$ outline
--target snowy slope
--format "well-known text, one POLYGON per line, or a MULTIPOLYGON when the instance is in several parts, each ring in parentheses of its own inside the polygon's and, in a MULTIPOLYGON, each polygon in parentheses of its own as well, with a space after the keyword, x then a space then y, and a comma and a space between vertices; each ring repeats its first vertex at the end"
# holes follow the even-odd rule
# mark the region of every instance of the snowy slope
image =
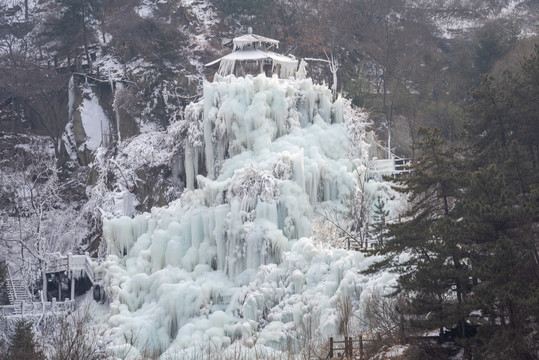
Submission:
POLYGON ((539 22, 537 15, 537 9, 532 2, 524 0, 503 0, 494 2, 490 1, 448 0, 407 0, 407 7, 412 10, 425 12, 436 29, 436 36, 448 39, 469 36, 473 30, 480 28, 488 22, 499 20, 508 21, 514 24, 515 28, 519 30, 522 38, 530 37, 537 34, 537 26, 539 22))

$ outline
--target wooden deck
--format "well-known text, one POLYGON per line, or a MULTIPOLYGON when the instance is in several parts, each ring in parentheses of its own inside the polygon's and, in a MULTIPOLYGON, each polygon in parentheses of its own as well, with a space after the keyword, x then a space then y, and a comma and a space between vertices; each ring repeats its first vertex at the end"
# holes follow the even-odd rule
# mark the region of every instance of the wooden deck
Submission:
POLYGON ((411 160, 404 158, 394 157, 390 159, 373 159, 369 165, 369 168, 367 174, 367 178, 371 179, 380 176, 392 176, 396 177, 412 172, 411 164, 411 160))
POLYGON ((90 280, 93 283, 101 279, 96 279, 96 276, 94 272, 92 259, 87 255, 74 255, 68 254, 68 255, 60 257, 51 258, 46 264, 46 273, 71 272, 83 272, 90 280))
POLYGON ((48 313, 64 313, 73 311, 75 308, 75 280, 85 276, 90 282, 93 285, 101 281, 101 277, 94 272, 94 261, 87 255, 69 255, 50 255, 46 261, 45 271, 47 275, 52 274, 60 274, 69 278, 71 294, 63 299, 52 298, 51 301, 37 301, 28 289, 26 282, 19 276, 13 274, 8 265, 8 296, 10 304, 0 306, 0 317, 5 318, 16 316, 36 316, 48 313))

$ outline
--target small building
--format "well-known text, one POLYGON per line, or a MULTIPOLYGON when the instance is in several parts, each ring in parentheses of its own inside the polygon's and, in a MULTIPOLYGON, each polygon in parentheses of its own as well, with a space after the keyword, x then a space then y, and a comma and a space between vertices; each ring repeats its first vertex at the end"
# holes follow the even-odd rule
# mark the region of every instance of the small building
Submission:
MULTIPOLYGON (((57 314, 75 311, 75 297, 83 295, 92 289, 94 293, 94 298, 101 298, 100 288, 101 274, 94 271, 94 261, 87 255, 73 255, 47 254, 43 262, 41 283, 36 283, 42 287, 32 290, 27 281, 22 275, 21 271, 12 271, 11 266, 7 264, 7 279, 5 288, 8 303, 4 303, 6 299, 0 299, 0 332, 5 329, 7 322, 21 316, 32 317, 39 317, 46 313, 57 314)), ((36 263, 32 266, 42 266, 36 263)))
POLYGON ((279 41, 269 38, 253 34, 250 27, 247 34, 233 39, 233 52, 207 64, 204 66, 218 68, 217 73, 222 76, 233 74, 238 77, 248 75, 257 75, 263 73, 269 77, 275 74, 280 78, 287 79, 285 78, 294 77, 298 66, 298 61, 292 56, 287 56, 271 51, 274 48, 278 48, 279 41))

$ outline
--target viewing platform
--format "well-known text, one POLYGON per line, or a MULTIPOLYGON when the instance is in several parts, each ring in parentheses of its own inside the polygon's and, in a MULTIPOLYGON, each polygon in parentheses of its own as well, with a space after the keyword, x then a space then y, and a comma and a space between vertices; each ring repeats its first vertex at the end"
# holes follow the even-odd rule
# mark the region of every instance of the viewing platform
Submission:
POLYGON ((20 273, 12 271, 11 267, 7 266, 8 274, 6 286, 9 304, 0 306, 0 317, 7 318, 15 316, 38 316, 48 313, 67 313, 75 310, 75 297, 83 294, 92 289, 101 279, 101 274, 96 274, 94 270, 94 261, 87 255, 52 255, 47 256, 45 267, 46 284, 43 289, 38 290, 38 294, 31 294, 27 282, 20 273), (44 294, 43 302, 38 298, 44 294))

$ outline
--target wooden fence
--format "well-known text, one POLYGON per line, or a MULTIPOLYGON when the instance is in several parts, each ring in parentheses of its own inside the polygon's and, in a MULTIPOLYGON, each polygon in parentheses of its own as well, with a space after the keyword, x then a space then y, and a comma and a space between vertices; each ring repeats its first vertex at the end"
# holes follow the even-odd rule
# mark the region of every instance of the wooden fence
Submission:
POLYGON ((330 337, 329 353, 326 359, 343 359, 350 360, 355 359, 363 360, 365 359, 364 348, 364 341, 370 341, 366 339, 365 340, 361 334, 358 339, 354 339, 351 337, 347 337, 341 341, 337 341, 332 337, 330 337))

